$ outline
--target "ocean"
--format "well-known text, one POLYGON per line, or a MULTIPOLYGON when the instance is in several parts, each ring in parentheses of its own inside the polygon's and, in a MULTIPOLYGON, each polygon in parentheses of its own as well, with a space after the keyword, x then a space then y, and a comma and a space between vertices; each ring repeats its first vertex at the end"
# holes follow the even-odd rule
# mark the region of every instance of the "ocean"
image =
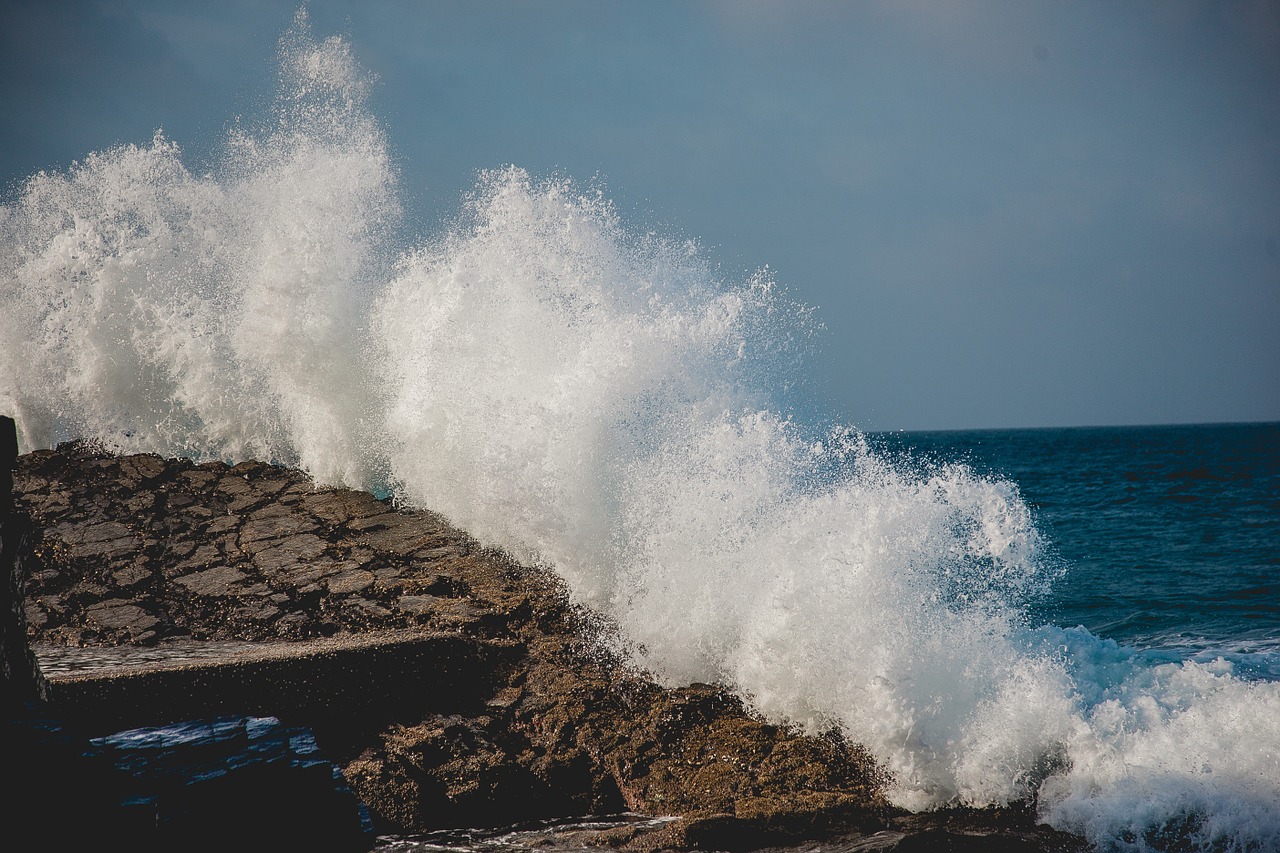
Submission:
POLYGON ((1222 657, 1252 677, 1280 681, 1280 447, 1280 425, 1262 423, 878 434, 872 439, 883 451, 961 460, 979 470, 1015 482, 1065 570, 1064 578, 1032 610, 1034 620, 1081 628, 1125 645, 1203 662, 1222 657))
POLYGON ((737 691, 763 716, 813 730, 835 728, 867 747, 891 773, 890 799, 909 810, 1035 799, 1042 820, 1088 837, 1101 849, 1280 850, 1280 437, 1276 424, 869 434, 795 404, 819 320, 764 271, 728 278, 697 243, 630 227, 600 191, 506 166, 481 175, 456 216, 430 236, 405 233, 398 171, 367 99, 371 81, 342 38, 314 39, 302 17, 281 42, 280 90, 269 119, 234 126, 214 167, 194 171, 167 137, 90 153, 68 169, 36 174, 6 198, 0 218, 0 412, 16 418, 24 451, 83 436, 125 451, 233 460, 255 458, 303 468, 319 482, 390 491, 401 503, 435 509, 485 543, 559 572, 576 601, 601 613, 614 630, 604 640, 666 684, 718 681, 737 691))

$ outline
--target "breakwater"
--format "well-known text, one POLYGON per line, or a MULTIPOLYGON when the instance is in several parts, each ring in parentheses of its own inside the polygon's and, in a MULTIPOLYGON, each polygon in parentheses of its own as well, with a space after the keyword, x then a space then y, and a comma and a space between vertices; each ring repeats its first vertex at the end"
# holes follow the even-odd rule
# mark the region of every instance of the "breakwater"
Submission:
POLYGON ((887 804, 884 771, 861 749, 833 732, 814 736, 764 721, 726 690, 706 683, 667 689, 611 654, 599 639, 610 627, 573 605, 557 577, 485 549, 429 511, 404 511, 365 492, 319 487, 297 471, 253 462, 232 466, 145 455, 116 456, 80 443, 22 456, 14 476, 18 504, 41 530, 25 592, 26 631, 37 649, 67 646, 149 649, 242 641, 260 650, 235 665, 276 667, 268 676, 242 677, 190 705, 164 710, 167 690, 192 696, 193 675, 121 668, 102 688, 87 688, 84 677, 64 672, 51 677, 52 710, 101 729, 127 723, 118 709, 145 701, 147 722, 232 711, 239 696, 242 713, 273 713, 288 725, 307 724, 383 834, 624 811, 679 817, 675 821, 582 831, 580 842, 635 848, 748 849, 815 838, 878 837, 884 850, 920 837, 988 838, 994 833, 1025 850, 1068 849, 1080 840, 1036 825, 1028 807, 908 814, 887 804), (382 669, 366 669, 360 655, 318 664, 314 654, 328 644, 382 651, 382 669))

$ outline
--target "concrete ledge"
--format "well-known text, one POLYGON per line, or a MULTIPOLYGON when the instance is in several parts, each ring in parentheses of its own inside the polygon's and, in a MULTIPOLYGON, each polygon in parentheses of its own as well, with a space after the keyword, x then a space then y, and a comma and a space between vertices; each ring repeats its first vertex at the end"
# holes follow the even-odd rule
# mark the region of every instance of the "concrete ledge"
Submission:
POLYGON ((401 630, 292 643, 268 643, 222 657, 191 662, 150 662, 97 671, 57 674, 49 678, 50 711, 90 735, 229 714, 273 716, 329 732, 374 729, 404 712, 418 719, 425 710, 445 711, 476 706, 491 694, 503 664, 519 652, 513 644, 478 639, 462 634, 401 630))

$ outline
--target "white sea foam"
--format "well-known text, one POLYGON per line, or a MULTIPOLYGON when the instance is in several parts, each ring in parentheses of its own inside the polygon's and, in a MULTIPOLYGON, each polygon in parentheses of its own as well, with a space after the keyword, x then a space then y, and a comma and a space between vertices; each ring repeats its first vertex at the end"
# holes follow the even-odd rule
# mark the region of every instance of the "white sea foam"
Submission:
POLYGON ((280 122, 259 132, 233 131, 216 175, 192 175, 182 163, 178 146, 158 132, 148 146, 129 145, 90 155, 65 173, 41 173, 28 180, 15 202, 5 207, 0 267, 6 280, 1 319, 0 396, 18 418, 25 447, 45 446, 69 434, 95 439, 123 449, 233 457, 254 456, 300 464, 322 479, 367 483, 360 443, 366 421, 377 416, 369 397, 360 323, 382 267, 380 231, 398 210, 382 129, 362 108, 367 81, 340 39, 311 43, 300 23, 282 43, 283 86, 274 113, 280 122))
POLYGON ((390 244, 399 206, 383 133, 364 105, 370 82, 341 40, 311 41, 302 18, 282 43, 282 89, 271 122, 234 130, 213 174, 192 174, 168 138, 90 155, 69 171, 33 176, 0 215, 0 411, 18 417, 25 450, 81 435, 124 449, 228 459, 259 457, 300 465, 322 481, 363 487, 384 476, 404 500, 440 511, 482 540, 559 570, 578 600, 611 618, 623 649, 667 683, 718 680, 733 686, 767 716, 816 730, 835 726, 868 747, 893 774, 891 797, 909 808, 1006 802, 1035 794, 1044 818, 1119 850, 1167 846, 1160 833, 1180 833, 1207 850, 1262 850, 1280 847, 1280 684, 1242 679, 1224 662, 1171 662, 1072 630, 1027 625, 1026 608, 1057 576, 1015 485, 978 476, 964 466, 909 464, 875 455, 853 430, 822 431, 779 412, 775 390, 788 383, 812 321, 763 272, 742 282, 722 280, 697 245, 628 231, 602 194, 507 167, 484 175, 458 218, 435 239, 404 248, 390 244))

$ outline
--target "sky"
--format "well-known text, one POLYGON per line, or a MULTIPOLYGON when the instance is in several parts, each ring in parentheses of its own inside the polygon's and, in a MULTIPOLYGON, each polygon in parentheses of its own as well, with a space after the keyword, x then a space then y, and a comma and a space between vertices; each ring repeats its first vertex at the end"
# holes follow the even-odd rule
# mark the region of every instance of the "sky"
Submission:
MULTIPOLYGON (((315 36, 343 35, 363 66, 378 76, 371 105, 386 127, 413 226, 429 235, 457 212, 478 171, 507 165, 602 185, 629 227, 695 239, 731 282, 765 265, 790 296, 813 307, 823 326, 806 371, 814 405, 866 430, 911 430, 1280 420, 1280 2, 1092 2, 877 0, 844 3, 795 1, 495 2, 488 0, 311 0, 307 7, 315 36)), ((209 0, 202 2, 0 0, 0 186, 9 198, 23 178, 121 143, 148 144, 158 127, 194 161, 214 156, 232 121, 265 110, 274 89, 277 43, 300 5, 294 0, 209 0)))

